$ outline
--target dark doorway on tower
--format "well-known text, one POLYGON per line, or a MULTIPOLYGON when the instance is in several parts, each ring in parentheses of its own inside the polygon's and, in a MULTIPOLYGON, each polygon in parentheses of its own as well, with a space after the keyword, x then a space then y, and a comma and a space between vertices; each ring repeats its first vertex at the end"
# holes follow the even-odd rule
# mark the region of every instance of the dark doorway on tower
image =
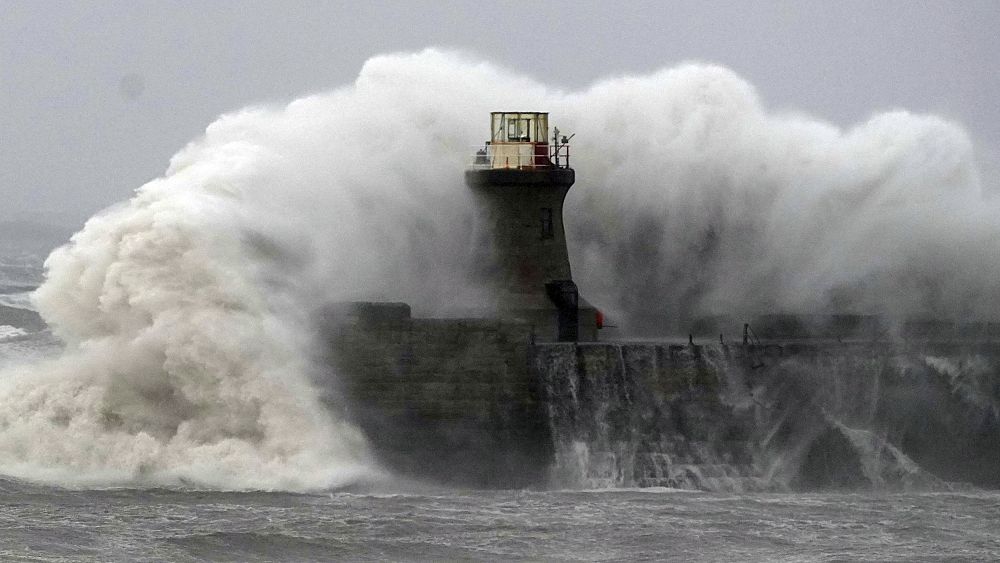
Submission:
POLYGON ((576 342, 579 338, 579 293, 576 284, 571 280, 556 280, 545 284, 547 295, 557 308, 557 340, 563 342, 576 342))
POLYGON ((550 239, 554 238, 553 208, 541 208, 541 239, 550 239))

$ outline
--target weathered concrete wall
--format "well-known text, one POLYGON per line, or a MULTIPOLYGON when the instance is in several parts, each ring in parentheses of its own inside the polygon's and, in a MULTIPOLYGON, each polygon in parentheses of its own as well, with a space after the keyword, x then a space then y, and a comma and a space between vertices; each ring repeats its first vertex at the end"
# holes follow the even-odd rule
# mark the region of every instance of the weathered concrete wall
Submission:
POLYGON ((995 342, 841 343, 837 341, 758 346, 631 344, 536 345, 533 368, 543 380, 554 438, 554 476, 560 486, 666 486, 715 490, 945 487, 945 482, 964 482, 1000 488, 1000 345, 995 342))
MULTIPOLYGON (((540 401, 537 380, 528 373, 528 353, 531 337, 531 327, 517 323, 478 319, 412 319, 405 304, 392 308, 360 304, 327 313, 330 360, 341 388, 349 413, 367 435, 379 459, 396 474, 461 486, 480 487, 522 487, 542 482, 551 457, 549 434, 540 401)), ((327 400, 338 401, 338 395, 331 394, 327 400)))
POLYGON ((550 281, 572 279, 566 244, 562 213, 564 198, 576 178, 573 169, 520 170, 514 169, 486 169, 466 171, 466 182, 477 198, 477 224, 486 241, 481 247, 491 249, 491 255, 484 262, 482 276, 495 284, 503 306, 519 308, 533 303, 523 301, 524 296, 533 295, 545 301, 544 284, 550 281), (543 209, 547 209, 548 235, 543 234, 543 209))
POLYGON ((797 488, 866 482, 876 486, 906 486, 927 481, 923 471, 945 481, 972 483, 979 486, 1000 487, 1000 343, 990 340, 954 340, 863 343, 803 343, 747 350, 759 355, 751 360, 762 367, 737 371, 738 384, 747 400, 742 406, 743 414, 755 430, 754 439, 761 444, 760 452, 771 459, 770 475, 797 488), (860 474, 849 476, 843 471, 831 471, 828 467, 844 457, 841 451, 846 444, 852 448, 860 474), (843 445, 831 444, 830 436, 843 445))
POLYGON ((347 410, 364 431, 381 461, 397 474, 454 485, 476 487, 546 487, 666 486, 720 490, 936 486, 940 479, 1000 487, 1000 344, 993 342, 804 342, 760 346, 645 343, 532 343, 531 327, 517 322, 476 319, 413 319, 404 304, 355 304, 326 314, 329 361, 336 375, 323 383, 327 401, 347 410))
POLYGON ((533 370, 543 382, 555 453, 550 478, 553 486, 567 487, 655 486, 733 490, 764 489, 753 465, 748 432, 723 398, 725 359, 713 348, 649 343, 617 344, 540 344, 533 349, 533 370))
POLYGON ((495 313, 498 317, 523 321, 534 325, 537 341, 574 340, 597 341, 596 310, 582 299, 577 322, 567 324, 576 326, 577 338, 559 337, 558 308, 546 291, 546 284, 557 281, 567 282, 572 279, 566 244, 562 213, 565 196, 576 178, 573 169, 549 169, 531 170, 509 169, 483 169, 466 171, 466 182, 477 199, 475 229, 476 245, 482 252, 477 261, 477 271, 472 274, 491 286, 497 298, 495 313))

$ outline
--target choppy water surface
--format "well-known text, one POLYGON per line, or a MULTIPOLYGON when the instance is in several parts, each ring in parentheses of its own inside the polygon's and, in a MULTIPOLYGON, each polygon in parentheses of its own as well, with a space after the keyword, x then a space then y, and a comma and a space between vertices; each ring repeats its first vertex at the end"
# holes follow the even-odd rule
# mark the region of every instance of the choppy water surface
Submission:
POLYGON ((310 495, 142 490, 70 491, 6 483, 0 512, 0 556, 3 560, 234 561, 257 560, 441 560, 445 559, 540 560, 828 561, 837 560, 891 560, 895 561, 988 560, 1000 559, 1000 493, 897 494, 756 494, 748 496, 641 490, 586 492, 457 492, 426 494, 326 494, 310 495))

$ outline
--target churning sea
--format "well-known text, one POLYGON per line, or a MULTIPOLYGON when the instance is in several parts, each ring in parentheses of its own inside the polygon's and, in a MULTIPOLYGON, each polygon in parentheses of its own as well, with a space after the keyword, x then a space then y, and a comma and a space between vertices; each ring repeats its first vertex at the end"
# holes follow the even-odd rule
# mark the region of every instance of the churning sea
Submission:
MULTIPOLYGON (((68 489, 0 478, 0 561, 448 561, 453 560, 536 561, 1000 561, 1000 492, 967 490, 957 493, 897 493, 727 494, 656 489, 565 491, 465 491, 421 488, 407 492, 326 492, 310 494, 119 488, 95 490, 68 489)), ((6 257, 0 265, 0 305, 29 306, 28 292, 42 277, 37 257, 6 257)), ((49 354, 59 344, 46 332, 30 334, 11 327, 0 327, 0 366, 49 354)))
POLYGON ((1000 556, 1000 494, 989 492, 906 494, 763 494, 741 495, 654 490, 564 491, 442 491, 418 494, 295 494, 252 492, 232 493, 173 490, 67 490, 8 482, 0 484, 0 559, 7 561, 439 561, 448 560, 543 561, 996 561, 1000 556))

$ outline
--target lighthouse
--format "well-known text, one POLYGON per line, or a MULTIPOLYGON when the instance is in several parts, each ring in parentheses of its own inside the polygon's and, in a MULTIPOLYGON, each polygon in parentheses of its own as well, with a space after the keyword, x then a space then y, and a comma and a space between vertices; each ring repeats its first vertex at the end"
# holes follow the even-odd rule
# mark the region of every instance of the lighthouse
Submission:
POLYGON ((547 112, 492 112, 490 123, 490 139, 477 151, 470 169, 466 171, 466 182, 477 198, 477 224, 482 246, 488 250, 478 268, 478 275, 492 285, 497 296, 496 313, 501 317, 524 321, 534 325, 536 338, 541 341, 596 341, 600 314, 581 297, 572 278, 563 225, 563 202, 575 179, 575 171, 570 167, 569 138, 559 136, 556 128, 550 144, 547 112))

